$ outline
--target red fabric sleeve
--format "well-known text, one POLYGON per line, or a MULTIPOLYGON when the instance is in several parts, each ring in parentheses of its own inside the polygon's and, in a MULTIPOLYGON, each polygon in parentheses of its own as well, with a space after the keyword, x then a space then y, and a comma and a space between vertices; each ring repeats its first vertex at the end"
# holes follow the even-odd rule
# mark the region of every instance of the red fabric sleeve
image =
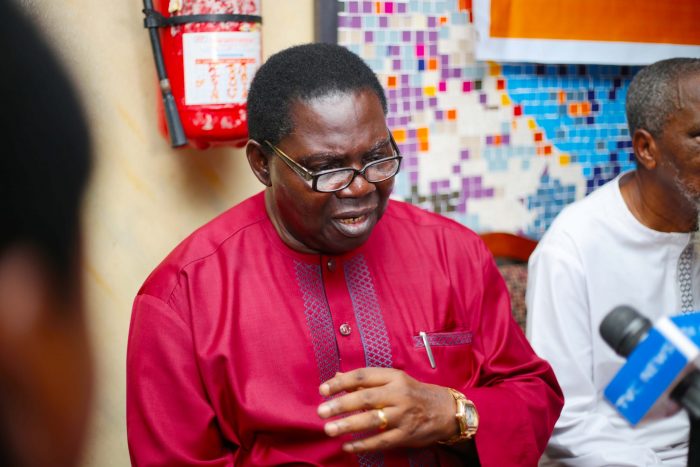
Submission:
POLYGON ((483 255, 483 291, 479 324, 475 349, 483 363, 480 369, 477 387, 463 388, 466 396, 473 401, 480 415, 480 423, 475 439, 481 465, 499 467, 509 465, 536 466, 546 446, 563 406, 563 395, 550 365, 536 355, 519 327, 511 316, 510 303, 507 288, 490 254, 486 250, 483 255))
POLYGON ((215 414, 208 401, 196 363, 190 328, 186 321, 164 302, 154 296, 138 295, 134 302, 127 354, 127 436, 132 466, 234 466, 234 453, 230 447, 223 446, 222 437, 217 426, 215 414))

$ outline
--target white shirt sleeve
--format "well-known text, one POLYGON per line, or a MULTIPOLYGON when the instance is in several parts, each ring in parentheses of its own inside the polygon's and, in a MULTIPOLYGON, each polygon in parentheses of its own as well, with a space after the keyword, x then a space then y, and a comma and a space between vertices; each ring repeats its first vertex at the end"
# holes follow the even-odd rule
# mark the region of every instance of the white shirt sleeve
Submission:
POLYGON ((606 404, 596 388, 593 379, 594 358, 592 333, 598 331, 592 328, 588 299, 586 277, 573 242, 564 235, 559 235, 554 242, 542 242, 530 259, 526 300, 528 311, 527 334, 535 351, 552 365, 565 396, 565 405, 546 451, 549 458, 560 465, 581 466, 654 466, 663 464, 653 450, 643 445, 635 444, 635 440, 627 436, 627 430, 612 425, 608 415, 602 409, 602 404, 606 404))

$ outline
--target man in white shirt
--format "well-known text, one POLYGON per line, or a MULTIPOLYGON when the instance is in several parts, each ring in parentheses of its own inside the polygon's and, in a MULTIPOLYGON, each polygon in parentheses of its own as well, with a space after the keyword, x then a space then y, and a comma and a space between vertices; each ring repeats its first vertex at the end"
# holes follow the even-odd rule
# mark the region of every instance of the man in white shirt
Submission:
POLYGON ((678 59, 661 61, 644 68, 635 77, 628 90, 626 109, 637 165, 636 170, 621 175, 584 199, 566 208, 558 217, 545 235, 530 259, 527 295, 529 337, 537 353, 551 363, 565 395, 565 406, 547 449, 547 456, 554 465, 589 466, 613 466, 686 465, 688 430, 687 415, 681 411, 670 417, 648 420, 632 428, 603 398, 602 391, 624 362, 603 341, 598 331, 601 320, 617 305, 631 305, 653 321, 660 317, 700 308, 700 266, 693 243, 698 224, 698 208, 700 204, 700 59, 678 59))

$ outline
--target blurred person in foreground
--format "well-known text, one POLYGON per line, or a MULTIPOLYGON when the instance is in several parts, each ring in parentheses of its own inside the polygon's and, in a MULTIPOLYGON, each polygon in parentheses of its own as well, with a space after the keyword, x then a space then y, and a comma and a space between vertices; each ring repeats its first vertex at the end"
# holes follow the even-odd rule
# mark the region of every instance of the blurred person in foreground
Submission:
POLYGON ((389 198, 402 157, 386 124, 386 98, 377 77, 359 57, 339 45, 311 44, 287 49, 271 57, 256 74, 248 96, 249 140, 246 150, 251 169, 265 189, 196 231, 173 251, 148 278, 135 299, 127 355, 127 427, 132 464, 139 466, 323 465, 332 466, 482 465, 487 466, 536 465, 563 402, 550 366, 535 355, 511 315, 507 290, 490 254, 476 234, 450 220, 389 198))
POLYGON ((603 397, 603 390, 624 362, 602 339, 598 331, 601 321, 617 305, 630 305, 655 322, 659 317, 700 309, 700 267, 696 242, 700 201, 700 59, 679 58, 661 61, 642 69, 634 78, 627 91, 626 112, 637 165, 636 170, 622 174, 582 200, 566 208, 555 220, 530 258, 527 293, 528 329, 533 346, 539 354, 551 362, 564 391, 566 403, 547 450, 548 457, 556 464, 576 466, 617 466, 686 465, 689 431, 687 414, 681 411, 672 416, 652 419, 631 427, 603 397))
POLYGON ((81 297, 79 216, 81 199, 89 173, 89 137, 82 110, 67 77, 43 39, 10 0, 0 0, 0 55, 3 64, 0 73, 0 244, 0 466, 72 466, 78 463, 91 395, 91 363, 81 297))

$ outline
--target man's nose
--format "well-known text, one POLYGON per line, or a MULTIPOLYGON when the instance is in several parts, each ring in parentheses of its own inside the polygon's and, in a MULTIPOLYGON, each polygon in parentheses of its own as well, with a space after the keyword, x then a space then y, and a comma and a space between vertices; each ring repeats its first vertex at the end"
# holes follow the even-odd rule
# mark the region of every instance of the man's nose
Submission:
POLYGON ((363 174, 356 173, 350 184, 345 188, 335 193, 339 198, 348 197, 360 198, 376 190, 376 187, 374 183, 368 182, 363 174))

